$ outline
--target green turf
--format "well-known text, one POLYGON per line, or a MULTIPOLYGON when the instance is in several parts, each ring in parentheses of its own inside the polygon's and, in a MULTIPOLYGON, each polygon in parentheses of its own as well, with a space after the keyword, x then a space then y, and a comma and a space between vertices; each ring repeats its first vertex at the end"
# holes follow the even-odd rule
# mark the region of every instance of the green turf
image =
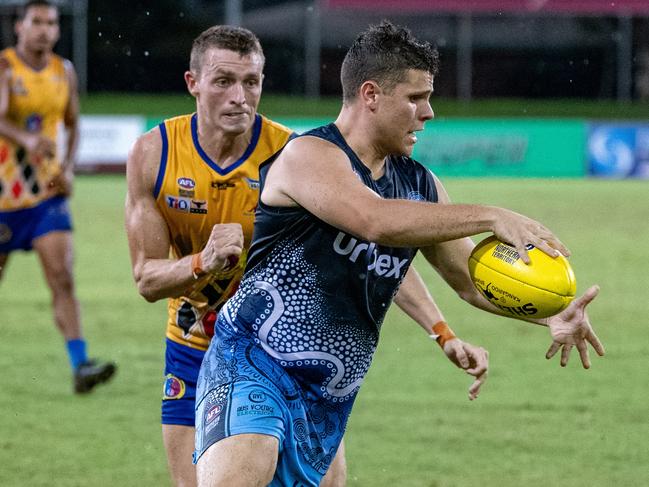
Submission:
MULTIPOLYGON (((490 349, 491 374, 478 401, 468 402, 469 377, 453 368, 429 339, 397 310, 390 310, 374 364, 359 395, 346 437, 350 487, 506 486, 649 486, 649 466, 646 456, 649 428, 646 400, 647 301, 646 271, 649 260, 649 214, 646 181, 550 180, 449 180, 445 183, 454 201, 501 204, 539 219, 552 228, 573 251, 572 262, 581 292, 591 283, 600 283, 603 293, 592 305, 591 314, 608 356, 594 359, 591 371, 582 370, 575 355, 565 370, 543 358, 550 339, 545 328, 487 315, 462 303, 421 261, 416 262, 454 329, 465 339, 490 349)), ((169 486, 159 426, 159 403, 162 385, 164 303, 148 304, 138 296, 132 281, 123 224, 124 179, 120 176, 79 176, 73 206, 76 225, 76 275, 91 355, 118 360, 120 369, 113 383, 86 397, 73 397, 63 344, 52 323, 48 294, 33 254, 14 254, 0 289, 1 337, 0 344, 0 485, 9 487, 38 486, 169 486)))
MULTIPOLYGON (((604 119, 637 119, 646 120, 649 116, 649 104, 640 102, 622 103, 611 100, 588 100, 582 99, 548 100, 500 99, 475 100, 469 103, 433 97, 431 103, 437 117, 533 117, 604 119)), ((96 93, 81 97, 81 112, 88 114, 128 114, 137 113, 148 116, 157 117, 170 116, 195 110, 195 103, 189 94, 166 94, 96 93)), ((260 106, 260 112, 272 117, 335 117, 340 109, 340 97, 324 97, 320 100, 264 94, 260 106)))

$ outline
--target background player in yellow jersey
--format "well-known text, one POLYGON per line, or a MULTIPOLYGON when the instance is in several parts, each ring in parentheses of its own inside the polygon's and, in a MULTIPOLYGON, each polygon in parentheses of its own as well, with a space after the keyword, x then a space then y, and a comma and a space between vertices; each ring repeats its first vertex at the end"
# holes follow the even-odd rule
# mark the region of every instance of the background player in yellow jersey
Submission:
POLYGON ((98 363, 88 359, 81 327, 79 305, 74 293, 72 225, 67 201, 72 189, 74 157, 78 136, 78 100, 76 75, 72 63, 52 53, 59 36, 59 18, 57 8, 48 1, 28 1, 20 11, 15 28, 17 39, 16 47, 0 51, 0 278, 8 261, 9 252, 35 249, 42 264, 46 280, 51 290, 55 323, 65 339, 74 375, 74 388, 76 393, 86 393, 112 376, 115 370, 114 363, 98 363), (63 124, 66 134, 62 149, 57 148, 57 140, 63 124))
MULTIPOLYGON (((283 147, 292 131, 256 113, 262 88, 264 57, 258 39, 249 30, 228 26, 215 26, 200 34, 193 43, 189 70, 184 74, 188 89, 196 99, 196 113, 169 119, 138 139, 129 156, 127 167, 126 225, 134 275, 140 293, 150 302, 169 297, 166 339, 165 370, 166 377, 162 407, 162 431, 171 474, 176 485, 191 486, 196 484, 195 470, 191 460, 194 448, 195 386, 201 362, 212 335, 216 313, 237 288, 245 265, 245 256, 251 240, 258 195, 259 165, 283 147)), ((434 324, 443 319, 419 277, 414 273, 407 277, 409 293, 399 293, 396 302, 431 334, 434 324)), ((477 378, 469 391, 474 398, 486 376, 487 352, 456 339, 443 346, 448 357, 477 378)), ((341 486, 345 481, 344 454, 340 451, 322 485, 341 486)))

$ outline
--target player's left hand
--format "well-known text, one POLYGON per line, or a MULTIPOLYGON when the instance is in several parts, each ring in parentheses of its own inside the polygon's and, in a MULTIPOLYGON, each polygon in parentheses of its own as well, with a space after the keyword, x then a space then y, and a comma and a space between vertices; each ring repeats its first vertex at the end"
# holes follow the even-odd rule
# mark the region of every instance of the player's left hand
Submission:
POLYGON ((560 364, 563 368, 567 365, 572 348, 576 347, 579 353, 582 364, 585 369, 590 368, 590 362, 587 343, 591 345, 599 356, 604 356, 604 348, 591 326, 586 310, 586 306, 593 301, 599 292, 599 286, 591 286, 581 297, 574 299, 564 311, 548 319, 548 324, 553 341, 546 354, 547 359, 552 358, 561 347, 562 349, 560 364))
POLYGON ((53 195, 59 195, 67 197, 71 196, 72 192, 73 183, 72 176, 65 173, 60 173, 52 178, 48 183, 48 192, 53 195))
POLYGON ((488 351, 481 347, 475 346, 458 338, 454 338, 446 342, 443 348, 444 352, 450 361, 470 375, 475 378, 469 389, 469 399, 473 400, 477 398, 481 387, 486 380, 488 375, 488 351))

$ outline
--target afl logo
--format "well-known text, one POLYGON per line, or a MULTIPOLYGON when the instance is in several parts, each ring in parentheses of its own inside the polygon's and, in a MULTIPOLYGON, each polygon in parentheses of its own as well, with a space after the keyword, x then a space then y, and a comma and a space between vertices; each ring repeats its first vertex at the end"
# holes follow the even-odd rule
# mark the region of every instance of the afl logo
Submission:
POLYGON ((217 404, 213 406, 207 411, 205 418, 205 425, 209 424, 215 420, 219 418, 222 409, 222 405, 217 404))
POLYGON ((184 189, 193 189, 195 186, 195 182, 193 179, 184 177, 179 177, 181 178, 178 178, 177 182, 180 187, 184 189))

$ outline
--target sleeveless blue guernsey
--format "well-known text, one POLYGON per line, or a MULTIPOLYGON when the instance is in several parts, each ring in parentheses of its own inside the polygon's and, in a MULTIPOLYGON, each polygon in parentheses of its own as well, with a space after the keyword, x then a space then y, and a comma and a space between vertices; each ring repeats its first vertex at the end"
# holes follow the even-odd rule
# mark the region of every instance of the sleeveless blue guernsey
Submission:
MULTIPOLYGON (((314 470, 324 475, 342 437, 353 401, 370 365, 384 317, 417 249, 389 247, 361 240, 326 223, 300 207, 270 207, 259 200, 251 246, 245 273, 238 291, 226 304, 220 314, 216 333, 202 367, 199 385, 204 398, 213 393, 207 403, 220 411, 238 402, 216 397, 214 392, 228 382, 252 379, 270 388, 262 390, 267 394, 279 396, 288 406, 290 428, 283 433, 294 437, 285 439, 286 446, 297 444, 297 456, 309 472, 314 470), (229 355, 242 341, 247 342, 246 353, 229 355), (304 418, 296 418, 296 399, 306 413, 304 418), (308 433, 302 442, 296 424, 308 433)), ((301 135, 323 138, 337 146, 348 156, 352 169, 363 183, 384 198, 437 202, 437 194, 432 174, 420 164, 405 156, 391 156, 386 159, 384 176, 376 180, 348 145, 333 123, 301 135)), ((204 420, 209 417, 198 393, 197 412, 197 455, 207 448, 198 412, 202 411, 204 420)), ((272 158, 260 168, 261 195, 268 170, 272 162, 272 158)), ((226 423, 220 437, 231 434, 226 423)), ((312 485, 293 473, 291 478, 312 485)))

